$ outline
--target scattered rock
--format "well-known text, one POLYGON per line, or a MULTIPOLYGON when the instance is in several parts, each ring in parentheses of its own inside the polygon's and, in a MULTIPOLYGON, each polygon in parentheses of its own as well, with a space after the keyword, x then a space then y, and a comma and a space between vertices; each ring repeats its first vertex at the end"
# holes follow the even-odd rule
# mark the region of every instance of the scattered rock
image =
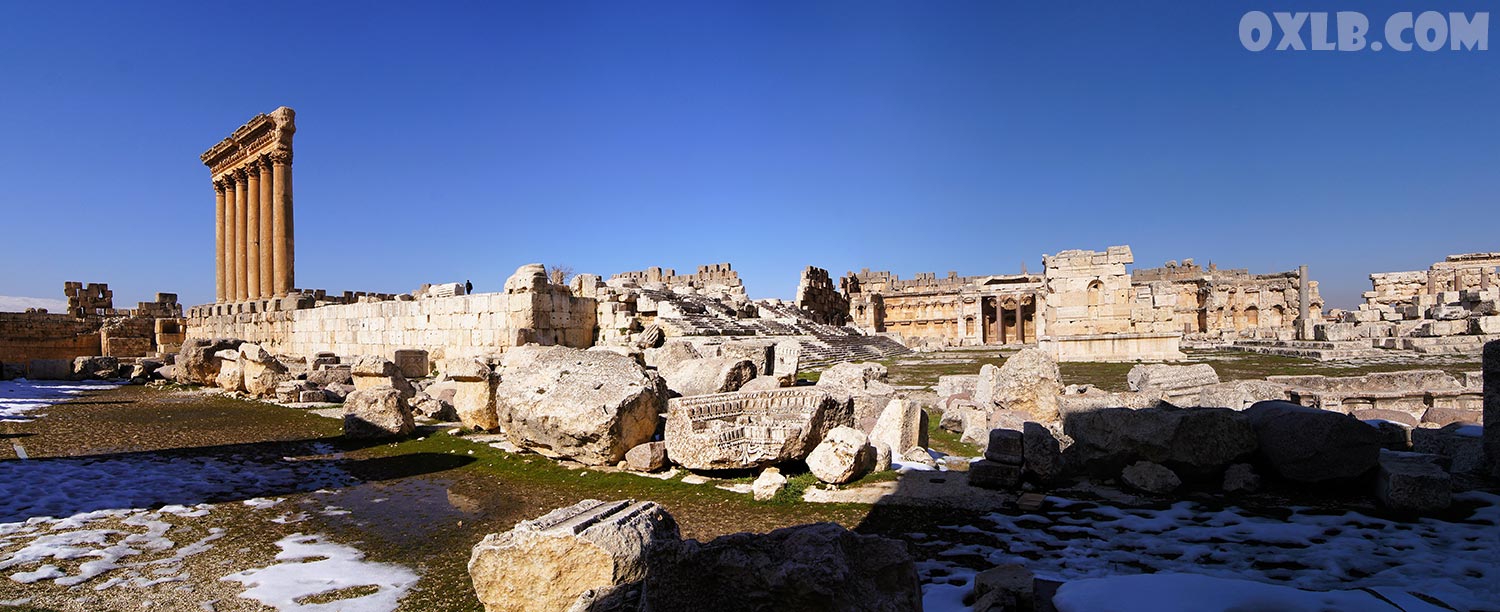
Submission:
POLYGON ((615 465, 629 449, 652 440, 667 390, 659 377, 649 374, 632 359, 614 353, 573 349, 559 346, 543 347, 525 346, 506 352, 503 376, 495 391, 497 418, 512 443, 523 448, 542 448, 588 465, 615 465))
POLYGON ((850 404, 816 387, 795 387, 770 391, 738 392, 671 399, 668 404, 665 438, 669 456, 674 463, 692 470, 753 469, 806 458, 831 429, 851 424, 850 404))
POLYGON ((985 459, 994 462, 1018 466, 1024 464, 1024 435, 1022 431, 1007 429, 995 429, 990 431, 988 444, 984 452, 985 459))
POLYGON ((379 357, 367 356, 359 359, 352 365, 351 372, 355 387, 359 390, 387 387, 394 388, 401 392, 404 398, 410 400, 415 394, 415 390, 410 384, 394 362, 379 357))
POLYGON ((832 429, 807 457, 806 462, 809 469, 820 481, 831 484, 844 484, 858 479, 871 472, 875 465, 875 450, 869 445, 867 437, 864 433, 854 428, 841 426, 832 429))
POLYGON ((976 405, 988 415, 996 410, 1010 410, 1024 413, 1028 420, 1047 422, 1057 421, 1060 417, 1058 396, 1063 392, 1060 370, 1056 361, 1046 352, 1036 347, 1024 349, 1006 359, 1000 368, 988 364, 981 369, 974 397, 976 405))
POLYGON ((495 400, 498 381, 487 362, 477 359, 451 359, 444 362, 444 370, 454 386, 453 408, 461 425, 469 430, 490 431, 499 430, 500 424, 495 400))
POLYGON ((667 464, 666 443, 659 440, 638 445, 626 452, 625 459, 629 469, 640 472, 656 472, 665 468, 667 464))
POLYGON ((1261 483, 1260 477, 1250 464, 1238 463, 1230 466, 1226 469, 1223 481, 1222 490, 1228 493, 1251 493, 1259 490, 1261 483))
POLYGON ((853 409, 853 426, 868 434, 873 431, 876 422, 886 407, 897 395, 896 389, 887 383, 888 371, 885 366, 877 363, 857 363, 843 362, 830 367, 822 372, 816 386, 850 399, 853 409))
POLYGON ((736 391, 756 376, 755 365, 749 360, 730 357, 713 357, 707 358, 682 360, 659 369, 669 389, 682 396, 693 396, 736 391))
POLYGON ((937 463, 927 449, 920 447, 913 447, 902 453, 900 461, 904 463, 911 463, 918 464, 933 468, 937 468, 937 463))
POLYGON ((606 591, 639 582, 647 575, 647 551, 655 545, 678 542, 679 534, 675 520, 660 506, 652 502, 586 500, 569 507, 556 510, 536 519, 521 522, 504 534, 489 534, 473 548, 468 566, 474 589, 486 612, 547 612, 596 609, 583 602, 597 601, 596 591, 606 591))
POLYGON ((1023 424, 1023 459, 1024 473, 1040 482, 1046 483, 1055 482, 1065 475, 1065 465, 1063 457, 1062 444, 1057 433, 1050 428, 1039 423, 1030 421, 1023 424))
POLYGON ((1395 510, 1415 512, 1431 512, 1446 509, 1451 503, 1451 477, 1440 465, 1438 456, 1419 453, 1391 451, 1382 449, 1379 454, 1375 493, 1378 500, 1387 507, 1395 510))
POLYGON ((1360 476, 1375 468, 1378 462, 1382 439, 1379 431, 1351 416, 1278 401, 1269 401, 1256 404, 1245 411, 1258 439, 1260 453, 1278 474, 1290 480, 1309 483, 1360 476))
POLYGON ((1009 612, 1033 609, 1035 575, 1023 565, 1015 564, 999 566, 976 574, 973 581, 975 601, 972 612, 1009 612))
POLYGON ((752 484, 752 492, 755 500, 764 501, 772 499, 787 484, 788 480, 777 468, 771 467, 764 469, 752 484))
POLYGON ((345 397, 344 436, 350 438, 384 438, 409 436, 415 429, 411 408, 399 390, 391 387, 378 387, 370 389, 357 390, 345 397))
POLYGON ((830 522, 779 529, 766 534, 736 533, 705 543, 690 540, 655 548, 644 588, 645 610, 722 610, 727 611, 770 610, 836 612, 908 612, 922 608, 918 574, 904 543, 875 536, 857 534, 830 522))
POLYGON ((898 399, 888 403, 876 421, 870 434, 871 444, 882 444, 890 448, 910 448, 914 446, 927 446, 925 414, 916 403, 898 399))
POLYGON ((243 384, 246 392, 255 397, 271 397, 279 384, 291 378, 286 367, 278 361, 276 357, 260 345, 251 343, 244 343, 239 346, 240 356, 238 361, 243 377, 243 384))
POLYGON ((1159 463, 1193 476, 1212 474, 1226 466, 1253 453, 1257 446, 1257 437, 1243 413, 1221 408, 1148 408, 1135 410, 1120 408, 1111 408, 1070 414, 1065 421, 1065 431, 1073 442, 1063 453, 1069 465, 1086 471, 1097 477, 1113 477, 1127 465, 1140 461, 1159 463))
POLYGON ((972 462, 968 465, 968 483, 973 486, 990 489, 1012 489, 1020 485, 1022 474, 1022 469, 1020 465, 1001 463, 985 459, 972 462))
POLYGON ((217 357, 220 351, 236 349, 242 341, 230 339, 191 339, 184 341, 175 362, 178 383, 205 386, 215 386, 221 365, 221 360, 217 357))
POLYGON ((1181 486, 1181 480, 1173 471, 1159 464, 1146 461, 1140 461, 1125 468, 1121 475, 1123 481, 1131 487, 1145 492, 1159 495, 1169 493, 1181 486))

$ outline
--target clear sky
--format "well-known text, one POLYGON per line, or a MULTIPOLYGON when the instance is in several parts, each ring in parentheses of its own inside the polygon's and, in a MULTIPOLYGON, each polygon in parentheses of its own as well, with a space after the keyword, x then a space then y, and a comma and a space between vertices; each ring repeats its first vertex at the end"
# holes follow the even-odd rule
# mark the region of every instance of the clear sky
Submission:
POLYGON ((1263 0, 1195 2, 656 2, 407 3, 0 2, 0 295, 61 298, 63 281, 109 282, 121 307, 172 290, 188 305, 213 301, 214 205, 209 173, 197 156, 254 115, 285 105, 298 111, 295 166, 297 282, 300 287, 405 292, 424 282, 473 281, 477 291, 496 291, 519 264, 539 262, 603 274, 658 265, 688 272, 703 263, 732 261, 754 297, 792 297, 801 268, 814 264, 838 275, 861 268, 982 274, 1041 270, 1041 254, 1130 243, 1141 268, 1183 258, 1270 273, 1309 263, 1331 306, 1353 306, 1372 272, 1420 269, 1452 252, 1500 251, 1500 52, 1249 52, 1239 41, 1240 16, 1251 10, 1363 11, 1377 25, 1401 10, 1488 11, 1492 1, 1348 2, 1263 0))

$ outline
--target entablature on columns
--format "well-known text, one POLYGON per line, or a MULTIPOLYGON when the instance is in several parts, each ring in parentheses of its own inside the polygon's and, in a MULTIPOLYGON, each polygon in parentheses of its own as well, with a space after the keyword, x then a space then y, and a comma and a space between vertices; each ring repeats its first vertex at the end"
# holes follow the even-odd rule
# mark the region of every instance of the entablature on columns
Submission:
POLYGON ((234 171, 250 165, 268 162, 291 164, 292 139, 295 132, 295 112, 287 107, 280 107, 268 114, 259 114, 237 129, 227 138, 212 147, 200 156, 201 161, 210 168, 212 177, 216 181, 234 171))

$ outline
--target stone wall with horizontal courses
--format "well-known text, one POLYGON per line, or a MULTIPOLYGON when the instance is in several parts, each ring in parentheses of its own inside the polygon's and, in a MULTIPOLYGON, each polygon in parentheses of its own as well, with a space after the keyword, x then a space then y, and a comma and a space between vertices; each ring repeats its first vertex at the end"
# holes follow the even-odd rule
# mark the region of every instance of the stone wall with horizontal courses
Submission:
POLYGON ((412 300, 373 301, 353 304, 313 306, 305 300, 287 298, 195 307, 188 311, 187 338, 236 338, 263 345, 276 354, 312 356, 319 352, 332 352, 341 356, 371 355, 392 359, 398 349, 421 349, 429 351, 432 359, 496 355, 508 348, 532 342, 586 348, 594 343, 596 302, 588 298, 574 298, 563 292, 536 295, 493 293, 412 300))

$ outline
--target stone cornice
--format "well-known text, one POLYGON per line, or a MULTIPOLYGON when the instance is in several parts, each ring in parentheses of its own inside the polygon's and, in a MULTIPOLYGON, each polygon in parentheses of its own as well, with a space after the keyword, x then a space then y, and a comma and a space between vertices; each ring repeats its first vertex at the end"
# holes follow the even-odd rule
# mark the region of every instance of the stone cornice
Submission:
POLYGON ((200 156, 201 161, 210 168, 212 174, 216 179, 269 153, 273 155, 284 152, 289 163, 292 144, 292 137, 295 132, 295 112, 287 107, 280 107, 268 114, 259 114, 237 129, 227 138, 212 147, 200 156))

